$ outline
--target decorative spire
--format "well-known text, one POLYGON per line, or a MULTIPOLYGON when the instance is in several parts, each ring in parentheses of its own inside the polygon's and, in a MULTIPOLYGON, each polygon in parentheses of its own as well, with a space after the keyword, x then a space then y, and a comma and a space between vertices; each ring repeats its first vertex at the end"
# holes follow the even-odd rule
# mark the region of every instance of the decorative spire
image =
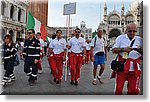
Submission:
POLYGON ((114 12, 116 9, 116 4, 114 4, 114 12))
POLYGON ((121 11, 121 15, 124 15, 124 1, 122 0, 122 4, 121 11))
POLYGON ((105 8, 106 6, 106 0, 105 0, 104 5, 105 8))
POLYGON ((105 0, 104 5, 104 18, 103 19, 105 23, 107 20, 107 9, 106 0, 105 0))
POLYGON ((124 10, 124 0, 122 0, 122 10, 124 10))
POLYGON ((107 9, 106 0, 105 0, 104 5, 104 15, 107 15, 107 9))

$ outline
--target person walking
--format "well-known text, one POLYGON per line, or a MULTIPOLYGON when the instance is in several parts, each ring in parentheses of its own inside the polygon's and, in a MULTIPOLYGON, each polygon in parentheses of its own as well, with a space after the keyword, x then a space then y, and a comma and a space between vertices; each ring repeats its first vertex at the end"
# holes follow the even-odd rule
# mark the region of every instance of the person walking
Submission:
POLYGON ((86 48, 85 39, 81 37, 80 36, 81 30, 78 28, 76 28, 75 31, 75 36, 70 39, 68 46, 69 49, 70 47, 71 53, 69 55, 71 70, 71 85, 77 85, 79 84, 80 72, 83 62, 83 58, 84 60, 86 56, 86 50, 85 46, 86 48), (84 48, 84 51, 81 49, 84 48))
POLYGON ((40 61, 39 59, 37 64, 38 68, 38 73, 41 74, 42 72, 42 61, 41 61, 44 55, 44 42, 42 38, 41 40, 41 33, 39 31, 36 35, 36 37, 40 42, 40 61))
POLYGON ((12 38, 10 34, 6 34, 4 37, 4 42, 1 47, 3 60, 4 62, 4 67, 5 73, 1 84, 5 86, 7 83, 8 82, 14 81, 15 79, 14 72, 13 74, 14 68, 14 64, 15 56, 17 52, 17 48, 16 48, 14 43, 12 42, 12 38))
POLYGON ((40 60, 40 41, 35 38, 35 33, 34 29, 29 29, 28 32, 28 36, 29 38, 25 41, 24 45, 23 54, 24 59, 25 57, 24 62, 25 62, 24 65, 24 71, 29 77, 28 81, 30 86, 31 86, 35 85, 37 78, 38 67, 37 66, 38 60, 40 60))
POLYGON ((94 66, 93 71, 93 78, 94 78, 92 82, 93 85, 96 85, 97 84, 96 79, 96 77, 98 65, 100 65, 99 76, 98 74, 97 78, 102 85, 103 81, 102 83, 101 78, 105 68, 105 61, 107 57, 107 45, 104 37, 103 36, 103 30, 102 28, 98 28, 97 35, 92 39, 91 44, 91 61, 92 61, 94 66))
POLYGON ((56 84, 61 84, 62 75, 63 65, 63 61, 67 60, 66 59, 66 48, 67 50, 66 45, 66 41, 63 37, 62 39, 62 32, 61 30, 57 30, 56 32, 56 36, 57 35, 55 39, 51 41, 50 45, 50 49, 48 53, 50 62, 50 68, 51 68, 54 79, 54 82, 56 82, 56 84))
POLYGON ((85 63, 88 64, 90 60, 90 48, 91 50, 90 41, 88 38, 86 41, 86 56, 85 63))
POLYGON ((142 49, 142 38, 138 36, 136 36, 137 28, 136 24, 135 23, 131 23, 127 25, 126 32, 128 33, 119 36, 117 37, 114 45, 112 49, 112 52, 118 54, 118 61, 123 61, 124 63, 123 70, 119 71, 113 71, 113 75, 116 75, 111 77, 116 77, 115 86, 115 94, 117 95, 121 95, 124 85, 125 81, 127 81, 127 94, 130 95, 138 95, 140 90, 139 85, 141 70, 139 64, 140 66, 140 60, 142 49))
POLYGON ((50 37, 48 41, 48 47, 47 58, 49 65, 49 66, 51 70, 50 74, 52 74, 51 63, 50 59, 51 61, 51 57, 49 55, 50 49, 50 45, 53 39, 54 40, 55 39, 57 35, 55 34, 53 34, 51 39, 50 37))

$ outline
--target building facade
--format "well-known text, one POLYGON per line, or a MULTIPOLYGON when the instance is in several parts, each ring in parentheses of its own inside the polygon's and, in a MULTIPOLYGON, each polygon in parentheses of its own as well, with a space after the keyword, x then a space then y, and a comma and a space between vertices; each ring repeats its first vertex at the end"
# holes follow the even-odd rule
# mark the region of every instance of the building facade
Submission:
POLYGON ((44 27, 47 27, 48 13, 48 0, 28 0, 29 6, 28 10, 30 10, 33 16, 38 20, 46 26, 44 27))
POLYGON ((88 28, 87 29, 86 24, 83 20, 80 24, 81 34, 84 35, 85 40, 86 39, 91 39, 92 37, 92 28, 88 28))
POLYGON ((1 6, 0 24, 1 39, 2 38, 3 38, 5 34, 11 34, 12 37, 14 42, 19 39, 24 38, 25 34, 26 24, 26 10, 28 6, 28 4, 26 0, 20 1, 22 0, 1 0, 0 4, 1 6))
POLYGON ((108 13, 107 12, 107 5, 105 1, 104 6, 104 10, 103 21, 100 22, 99 27, 103 28, 104 30, 104 35, 106 38, 106 39, 110 41, 110 44, 113 44, 115 40, 115 38, 121 34, 127 33, 126 32, 126 25, 130 23, 134 23, 133 22, 137 24, 138 29, 137 30, 137 35, 142 36, 143 34, 143 2, 139 2, 135 0, 135 1, 130 4, 129 9, 126 13, 124 10, 125 10, 124 4, 122 1, 122 5, 120 9, 121 12, 118 12, 118 11, 114 9, 114 10, 108 13))
POLYGON ((52 36, 54 33, 55 35, 57 30, 62 30, 62 34, 63 38, 65 38, 66 40, 66 38, 69 39, 70 39, 73 33, 73 31, 78 27, 69 27, 70 28, 68 29, 68 27, 51 27, 47 27, 47 32, 49 37, 53 37, 52 36), (68 35, 68 30, 69 32, 69 33, 68 35))

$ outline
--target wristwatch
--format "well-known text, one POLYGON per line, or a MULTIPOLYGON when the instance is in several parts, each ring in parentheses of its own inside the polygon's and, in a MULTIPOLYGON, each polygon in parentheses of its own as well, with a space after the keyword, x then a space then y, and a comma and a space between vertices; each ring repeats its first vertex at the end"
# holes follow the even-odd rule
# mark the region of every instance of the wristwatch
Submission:
POLYGON ((124 48, 121 48, 121 52, 124 52, 124 48))

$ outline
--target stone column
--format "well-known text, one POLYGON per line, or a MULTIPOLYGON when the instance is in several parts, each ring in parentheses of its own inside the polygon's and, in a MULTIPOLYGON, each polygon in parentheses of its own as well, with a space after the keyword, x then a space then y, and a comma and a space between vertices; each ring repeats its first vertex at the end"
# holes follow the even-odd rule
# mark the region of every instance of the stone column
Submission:
POLYGON ((10 18, 10 6, 11 6, 9 2, 6 2, 6 8, 4 10, 4 16, 10 18))

